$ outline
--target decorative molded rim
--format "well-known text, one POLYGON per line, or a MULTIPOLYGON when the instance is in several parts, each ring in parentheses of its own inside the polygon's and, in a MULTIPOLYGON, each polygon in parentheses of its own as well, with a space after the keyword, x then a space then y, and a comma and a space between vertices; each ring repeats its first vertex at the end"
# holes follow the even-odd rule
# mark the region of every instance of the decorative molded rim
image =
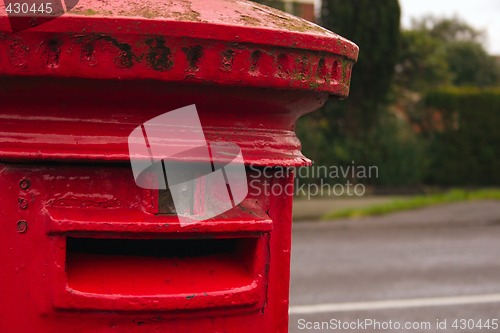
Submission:
POLYGON ((66 77, 106 79, 125 79, 129 80, 148 79, 173 82, 188 82, 206 84, 320 91, 343 97, 348 95, 352 66, 357 56, 357 47, 344 39, 320 35, 246 27, 225 26, 194 22, 160 21, 126 18, 64 16, 45 24, 14 34, 6 30, 6 17, 0 17, 0 58, 10 60, 0 62, 0 75, 66 77))

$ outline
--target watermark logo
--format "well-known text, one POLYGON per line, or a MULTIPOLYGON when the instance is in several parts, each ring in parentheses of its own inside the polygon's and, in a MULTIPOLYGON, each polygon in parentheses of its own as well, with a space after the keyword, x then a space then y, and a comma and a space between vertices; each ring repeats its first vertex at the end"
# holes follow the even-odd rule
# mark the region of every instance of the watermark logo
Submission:
POLYGON ((5 11, 7 14, 12 31, 17 32, 38 26, 54 19, 64 14, 74 8, 78 4, 78 0, 27 0, 4 0, 5 11))
POLYGON ((240 147, 234 143, 222 142, 207 142, 201 124, 195 105, 191 105, 162 114, 135 128, 128 137, 129 154, 133 173, 136 184, 144 189, 170 190, 171 195, 180 224, 183 226, 215 217, 231 209, 240 203, 248 194, 247 180, 243 157, 240 147))
POLYGON ((360 197, 365 195, 366 189, 364 182, 377 179, 379 174, 378 167, 374 165, 359 165, 353 161, 346 165, 319 165, 285 168, 264 167, 258 168, 251 166, 249 176, 249 191, 252 195, 257 196, 263 194, 267 195, 280 196, 284 195, 305 198, 309 200, 318 197, 360 197), (272 180, 281 178, 288 179, 293 177, 294 183, 273 182, 272 180))

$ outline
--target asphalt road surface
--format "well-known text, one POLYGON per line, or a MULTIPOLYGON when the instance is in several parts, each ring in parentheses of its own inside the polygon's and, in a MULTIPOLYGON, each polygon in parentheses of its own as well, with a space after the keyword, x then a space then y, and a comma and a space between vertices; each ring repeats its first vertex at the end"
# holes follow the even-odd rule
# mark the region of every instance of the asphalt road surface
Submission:
POLYGON ((480 201, 454 204, 350 221, 346 220, 327 222, 303 222, 294 224, 291 282, 290 332, 500 332, 500 201, 480 201))

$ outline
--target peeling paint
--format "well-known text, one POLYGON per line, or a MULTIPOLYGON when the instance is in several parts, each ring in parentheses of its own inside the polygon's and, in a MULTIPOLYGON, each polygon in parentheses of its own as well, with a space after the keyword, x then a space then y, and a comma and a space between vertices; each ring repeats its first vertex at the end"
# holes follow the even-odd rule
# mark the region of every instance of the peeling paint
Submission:
POLYGON ((149 46, 149 50, 146 56, 146 61, 149 67, 157 71, 163 71, 171 69, 173 65, 173 61, 171 55, 171 50, 165 44, 165 39, 162 37, 157 37, 146 40, 146 44, 149 46))
POLYGON ((85 45, 82 49, 82 57, 87 58, 92 58, 93 51, 96 47, 97 42, 105 41, 117 49, 119 53, 115 59, 115 63, 122 68, 131 68, 134 64, 134 60, 138 60, 138 57, 133 53, 132 48, 129 44, 119 42, 116 38, 109 35, 101 34, 93 34, 83 35, 79 35, 73 36, 79 43, 85 45))
POLYGON ((225 49, 221 54, 221 58, 222 68, 220 68, 224 71, 230 71, 232 68, 235 55, 235 54, 234 50, 230 49, 225 49))
POLYGON ((182 48, 182 50, 186 56, 189 66, 189 70, 194 70, 198 69, 199 65, 199 62, 203 55, 203 47, 200 45, 194 45, 196 46, 186 47, 182 48))

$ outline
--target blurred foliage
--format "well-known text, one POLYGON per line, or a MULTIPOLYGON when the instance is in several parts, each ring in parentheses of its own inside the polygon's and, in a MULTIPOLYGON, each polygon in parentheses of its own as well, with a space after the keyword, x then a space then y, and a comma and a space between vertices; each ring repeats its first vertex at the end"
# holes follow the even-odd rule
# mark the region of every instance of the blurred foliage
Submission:
POLYGON ((466 41, 457 41, 447 44, 447 59, 450 71, 453 74, 452 83, 458 86, 476 86, 481 87, 497 85, 500 77, 500 72, 494 58, 488 55, 482 46, 476 42, 466 41))
POLYGON ((429 183, 443 185, 500 185, 500 158, 499 154, 500 144, 500 88, 493 88, 487 89, 450 87, 429 92, 424 100, 429 117, 433 117, 435 126, 434 133, 430 141, 429 153, 432 163, 425 180, 429 183))
POLYGON ((415 177, 409 176, 410 170, 402 168, 395 170, 393 166, 400 163, 411 165, 419 148, 414 143, 415 138, 410 132, 401 130, 406 125, 385 112, 390 102, 390 92, 393 82, 394 68, 398 59, 397 52, 400 35, 399 25, 400 17, 400 8, 397 0, 387 0, 381 1, 359 0, 354 7, 352 0, 328 0, 322 2, 321 15, 321 25, 356 43, 360 48, 359 57, 352 74, 349 98, 343 101, 329 100, 319 111, 300 119, 297 128, 297 132, 302 141, 305 153, 320 165, 332 165, 347 166, 352 164, 369 166, 374 165, 378 166, 380 171, 379 178, 367 180, 374 183, 394 183, 396 178, 400 182, 413 183, 415 177))
POLYGON ((396 67, 396 81, 399 87, 422 92, 440 85, 450 84, 460 86, 490 86, 497 85, 500 80, 500 69, 492 56, 488 55, 484 47, 484 32, 475 29, 459 18, 439 18, 427 16, 419 20, 413 20, 411 29, 402 32, 402 39, 398 63, 396 67))
POLYGON ((355 165, 377 166, 379 171, 378 178, 362 180, 367 184, 382 185, 414 185, 420 183, 430 163, 427 157, 426 142, 408 128, 408 122, 398 118, 393 113, 385 112, 379 116, 377 124, 373 130, 368 133, 361 139, 338 136, 332 140, 326 139, 331 137, 331 128, 326 120, 319 117, 305 117, 298 122, 297 133, 301 139, 304 150, 316 165, 334 165, 348 167, 354 160, 355 165))
MULTIPOLYGON (((456 17, 446 18, 428 16, 413 21, 410 29, 400 31, 400 8, 397 0, 323 0, 319 21, 321 25, 355 42, 360 48, 359 59, 352 72, 350 95, 345 101, 329 100, 319 111, 300 119, 297 125, 297 133, 302 142, 304 152, 318 165, 348 166, 353 164, 379 167, 379 177, 367 181, 377 185, 404 186, 426 183, 441 185, 500 185, 500 157, 497 152, 500 145, 500 89, 484 88, 500 86, 500 65, 484 48, 485 34, 456 17)), ((283 9, 273 0, 260 0, 259 2, 283 9)))
POLYGON ((447 57, 445 45, 425 31, 411 30, 406 31, 402 31, 398 63, 396 67, 396 80, 395 78, 396 87, 401 87, 415 91, 424 91, 427 89, 451 83, 452 76, 450 70, 446 57, 447 57))
POLYGON ((321 25, 356 43, 360 49, 358 61, 352 73, 349 99, 341 103, 337 102, 331 102, 323 109, 325 114, 332 114, 331 108, 342 108, 339 112, 342 119, 343 135, 355 138, 362 138, 376 126, 378 116, 388 101, 388 92, 391 88, 395 65, 398 59, 397 52, 400 34, 399 30, 400 8, 397 0, 383 0, 379 1, 365 0, 357 0, 354 5, 352 0, 323 0, 322 4, 320 21, 321 25))
POLYGON ((412 30, 402 32, 400 59, 396 67, 395 108, 410 124, 427 146, 425 155, 429 161, 429 167, 424 174, 423 182, 440 185, 483 185, 500 184, 500 177, 493 172, 500 167, 500 156, 494 152, 500 144, 500 118, 499 89, 478 89, 485 87, 498 86, 500 81, 500 69, 494 58, 486 53, 484 46, 484 33, 473 28, 459 18, 436 18, 428 16, 412 22, 412 30))
POLYGON ((475 42, 480 44, 484 43, 485 33, 482 31, 475 29, 458 17, 445 18, 441 18, 430 15, 427 15, 419 19, 412 19, 412 30, 428 32, 427 33, 432 37, 445 43, 451 42, 462 41, 475 42))

